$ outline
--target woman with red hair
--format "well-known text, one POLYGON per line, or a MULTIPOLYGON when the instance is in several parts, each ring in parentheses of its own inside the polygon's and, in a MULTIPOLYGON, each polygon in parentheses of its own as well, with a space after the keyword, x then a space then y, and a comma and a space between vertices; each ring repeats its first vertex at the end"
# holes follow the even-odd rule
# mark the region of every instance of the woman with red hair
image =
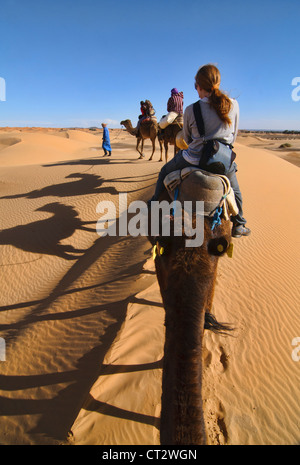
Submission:
MULTIPOLYGON (((164 165, 159 175, 154 196, 151 200, 158 200, 159 196, 164 191, 164 186, 163 182, 166 175, 173 171, 182 169, 189 166, 197 166, 201 167, 201 162, 204 158, 204 151, 205 143, 210 140, 217 140, 231 148, 237 136, 238 131, 239 113, 238 101, 230 98, 219 89, 221 78, 218 68, 211 64, 200 67, 195 77, 195 88, 200 99, 195 105, 200 105, 200 108, 205 129, 205 141, 203 135, 199 131, 194 109, 194 104, 187 106, 184 113, 184 124, 183 128, 184 138, 189 147, 185 150, 180 150, 171 161, 164 165)), ((224 174, 228 177, 235 195, 235 198, 239 211, 238 215, 231 217, 233 224, 232 233, 233 237, 237 237, 248 236, 251 231, 246 226, 246 220, 243 216, 242 197, 236 175, 237 169, 236 163, 232 161, 231 165, 224 174)))

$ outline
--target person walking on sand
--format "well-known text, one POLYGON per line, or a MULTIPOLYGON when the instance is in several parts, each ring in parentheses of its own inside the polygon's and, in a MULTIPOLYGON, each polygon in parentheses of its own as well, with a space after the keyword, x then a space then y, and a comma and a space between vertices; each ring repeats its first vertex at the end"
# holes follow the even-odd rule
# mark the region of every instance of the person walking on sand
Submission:
POLYGON ((103 130, 103 134, 102 141, 103 139, 102 146, 102 147, 104 151, 104 155, 102 156, 111 156, 111 149, 109 131, 106 123, 102 123, 103 130))
MULTIPOLYGON (((205 129, 205 140, 219 140, 231 147, 237 136, 238 131, 239 113, 239 107, 237 101, 228 97, 219 89, 221 78, 218 68, 213 65, 210 64, 200 67, 195 77, 195 88, 200 99, 196 104, 200 105, 205 129)), ((184 124, 183 128, 184 138, 189 147, 185 150, 179 150, 172 160, 165 164, 159 174, 154 195, 148 203, 151 207, 151 201, 159 199, 160 194, 164 191, 165 187, 163 182, 166 175, 175 170, 181 170, 186 167, 201 165, 201 157, 203 156, 204 140, 199 133, 193 107, 193 103, 185 109, 184 116, 184 124)), ((237 169, 236 163, 233 160, 230 167, 225 173, 231 184, 239 211, 237 215, 231 218, 233 223, 232 236, 238 238, 243 236, 247 236, 251 233, 250 229, 246 227, 246 220, 243 215, 242 197, 236 175, 237 169)))
POLYGON ((167 108, 168 114, 162 117, 160 121, 159 120, 159 125, 162 129, 166 128, 169 124, 173 123, 175 119, 179 116, 183 117, 183 92, 179 92, 175 87, 171 91, 171 95, 167 103, 167 108))

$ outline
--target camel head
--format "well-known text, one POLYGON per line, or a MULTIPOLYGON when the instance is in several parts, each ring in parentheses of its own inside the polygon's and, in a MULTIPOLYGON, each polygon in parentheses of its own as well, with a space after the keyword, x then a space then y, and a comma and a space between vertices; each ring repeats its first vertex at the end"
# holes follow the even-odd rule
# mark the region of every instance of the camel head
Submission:
MULTIPOLYGON (((181 300, 181 292, 184 292, 183 288, 194 288, 193 294, 197 293, 197 289, 201 286, 201 296, 207 295, 206 300, 209 302, 215 278, 218 259, 226 254, 231 243, 231 226, 230 221, 224 221, 212 230, 211 227, 212 220, 207 218, 204 221, 204 238, 202 246, 191 247, 187 247, 186 244, 188 238, 183 231, 181 236, 174 236, 172 230, 172 217, 171 220, 171 231, 169 236, 160 235, 155 237, 149 237, 149 239, 155 249, 154 254, 155 266, 160 289, 164 303, 167 305, 175 298, 179 292, 181 300)), ((193 227, 195 230, 196 225, 195 218, 193 218, 193 227)))
POLYGON ((129 126, 133 125, 132 124, 130 119, 125 119, 127 120, 122 120, 120 123, 120 125, 122 125, 126 127, 129 126))
POLYGON ((78 212, 75 209, 75 208, 69 205, 62 204, 58 202, 53 202, 42 206, 38 208, 34 211, 40 211, 45 212, 52 213, 57 216, 60 216, 66 218, 70 218, 78 216, 78 212))
MULTIPOLYGON (((206 439, 202 403, 202 350, 204 329, 210 329, 215 332, 224 332, 232 329, 226 325, 218 322, 210 312, 212 304, 217 271, 217 266, 219 258, 225 255, 231 243, 231 221, 222 219, 221 223, 212 228, 212 218, 206 215, 201 223, 203 243, 193 247, 187 246, 187 229, 184 222, 181 236, 172 224, 172 215, 170 233, 163 235, 163 217, 160 222, 159 235, 148 237, 154 248, 154 258, 157 277, 165 311, 165 340, 162 385, 160 440, 162 445, 197 445, 206 443, 206 439)), ((197 218, 194 214, 191 218, 194 234, 197 235, 197 218)), ((166 191, 160 199, 168 198, 166 191)), ((203 195, 207 192, 203 188, 203 195)), ((151 221, 151 213, 148 220, 151 221)))
POLYGON ((132 124, 130 119, 125 119, 127 120, 123 120, 119 123, 124 126, 125 126, 126 130, 132 135, 135 136, 137 135, 136 130, 136 128, 133 128, 132 124))
MULTIPOLYGON (((192 229, 188 227, 182 210, 179 223, 175 221, 174 217, 170 216, 170 227, 166 229, 162 228, 164 220, 162 213, 166 216, 167 210, 160 214, 159 220, 159 227, 155 229, 155 237, 149 235, 149 239, 155 249, 155 264, 157 276, 164 304, 169 307, 174 296, 185 305, 184 298, 185 289, 189 288, 192 295, 201 294, 201 300, 206 307, 205 310, 210 309, 211 305, 218 259, 226 253, 231 243, 231 221, 223 219, 213 228, 213 217, 210 213, 216 210, 224 193, 222 181, 219 177, 195 171, 182 181, 179 190, 178 199, 183 208, 187 199, 192 206, 191 214, 186 217, 190 219, 192 229), (196 210, 195 197, 203 202, 202 221, 198 221, 200 212, 196 210), (196 236, 201 237, 200 241, 189 241, 187 236, 192 233, 196 236)), ((172 203, 166 189, 160 198, 160 205, 172 203)), ((149 212, 149 231, 153 231, 151 224, 152 217, 149 212)))

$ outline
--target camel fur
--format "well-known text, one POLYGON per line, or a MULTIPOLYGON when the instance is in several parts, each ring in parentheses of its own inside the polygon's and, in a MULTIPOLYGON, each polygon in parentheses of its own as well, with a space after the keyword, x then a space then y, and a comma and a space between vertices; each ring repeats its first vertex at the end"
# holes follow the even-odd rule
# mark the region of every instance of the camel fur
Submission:
MULTIPOLYGON (((151 119, 149 122, 145 122, 140 124, 139 129, 133 128, 130 118, 125 120, 121 121, 121 125, 125 126, 126 130, 132 135, 136 136, 137 140, 136 150, 140 153, 139 159, 144 158, 143 152, 144 144, 144 139, 150 139, 152 143, 152 153, 149 159, 150 162, 153 157, 155 150, 155 142, 158 132, 158 126, 157 121, 151 119), (141 142, 141 150, 139 148, 141 142)), ((162 161, 162 146, 160 141, 160 147, 161 155, 159 161, 162 161)))
MULTIPOLYGON (((218 322, 211 313, 219 257, 225 254, 231 242, 231 221, 223 219, 221 224, 211 230, 212 217, 204 216, 204 241, 200 247, 186 247, 184 232, 184 227, 182 236, 171 234, 167 236, 159 235, 155 237, 149 237, 150 242, 156 246, 155 268, 165 311, 165 339, 162 384, 160 437, 161 445, 206 445, 206 436, 202 404, 202 350, 204 329, 209 329, 218 333, 223 333, 233 329, 229 326, 218 322)), ((164 191, 159 200, 171 201, 167 191, 164 191)), ((201 200, 201 193, 198 188, 198 195, 196 200, 201 200)), ((187 177, 181 185, 189 181, 187 177)), ((193 223, 193 228, 196 223, 194 216, 193 223)))
POLYGON ((176 136, 181 129, 182 129, 182 125, 180 125, 176 122, 173 123, 169 125, 164 129, 159 128, 158 133, 158 139, 160 143, 163 143, 165 151, 165 162, 169 161, 168 160, 168 146, 169 144, 174 146, 174 156, 175 156, 179 149, 176 144, 176 136))

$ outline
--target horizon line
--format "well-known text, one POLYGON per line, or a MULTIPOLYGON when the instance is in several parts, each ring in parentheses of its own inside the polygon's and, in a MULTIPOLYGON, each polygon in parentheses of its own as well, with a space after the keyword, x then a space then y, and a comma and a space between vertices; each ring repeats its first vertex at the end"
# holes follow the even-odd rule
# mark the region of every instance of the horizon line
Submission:
MULTIPOLYGON (((33 129, 37 128, 48 129, 70 129, 68 130, 77 129, 82 129, 95 130, 97 129, 102 130, 102 128, 97 126, 40 126, 36 125, 32 126, 28 125, 22 126, 18 125, 14 126, 4 126, 0 125, 1 130, 2 129, 10 129, 29 128, 33 129)), ((267 129, 263 128, 259 129, 249 128, 239 128, 238 131, 263 132, 299 132, 300 134, 300 128, 298 129, 267 129)), ((111 129, 122 129, 126 131, 126 129, 120 126, 121 127, 111 127, 111 129)))

